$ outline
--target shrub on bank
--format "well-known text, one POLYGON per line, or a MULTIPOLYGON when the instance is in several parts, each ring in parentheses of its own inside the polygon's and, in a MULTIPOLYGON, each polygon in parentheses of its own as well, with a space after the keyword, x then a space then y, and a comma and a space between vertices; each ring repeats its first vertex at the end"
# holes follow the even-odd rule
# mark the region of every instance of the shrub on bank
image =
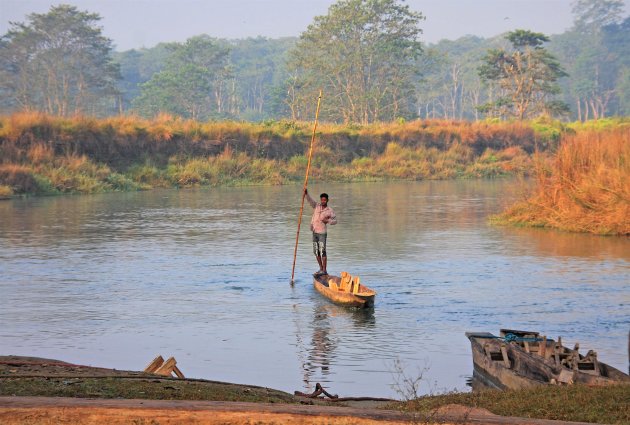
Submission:
POLYGON ((113 171, 106 165, 94 163, 84 156, 66 156, 43 160, 39 157, 29 164, 0 164, 0 185, 7 187, 15 194, 46 194, 69 193, 93 193, 111 191, 123 191, 136 190, 149 187, 135 182, 129 177, 113 171))
POLYGON ((0 184, 9 188, 12 192, 19 193, 34 193, 38 192, 38 185, 32 169, 30 167, 17 164, 0 164, 0 184))
POLYGON ((11 187, 6 185, 0 185, 0 198, 7 198, 12 196, 13 195, 13 191, 11 187))

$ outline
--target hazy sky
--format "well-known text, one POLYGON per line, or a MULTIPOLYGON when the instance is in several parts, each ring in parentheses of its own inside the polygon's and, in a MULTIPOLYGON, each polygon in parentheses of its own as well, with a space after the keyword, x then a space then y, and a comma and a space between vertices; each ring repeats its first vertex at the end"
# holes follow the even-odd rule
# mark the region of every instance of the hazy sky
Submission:
MULTIPOLYGON (((273 38, 285 36, 298 36, 312 21, 313 17, 325 14, 328 8, 336 0, 68 0, 57 2, 46 0, 0 0, 0 34, 6 33, 10 21, 24 22, 26 14, 34 12, 40 13, 48 11, 51 5, 62 3, 76 5, 81 9, 99 13, 103 18, 101 22, 104 34, 113 40, 118 50, 153 46, 162 41, 182 41, 191 36, 205 33, 217 38, 240 38, 262 36, 273 38)), ((427 18, 422 25, 424 32, 423 41, 433 43, 445 38, 454 39, 467 34, 472 34, 487 37, 518 28, 528 29, 549 34, 560 33, 572 25, 571 0, 407 0, 407 4, 414 10, 422 12, 427 18)), ((624 0, 629 11, 630 0, 624 0)))

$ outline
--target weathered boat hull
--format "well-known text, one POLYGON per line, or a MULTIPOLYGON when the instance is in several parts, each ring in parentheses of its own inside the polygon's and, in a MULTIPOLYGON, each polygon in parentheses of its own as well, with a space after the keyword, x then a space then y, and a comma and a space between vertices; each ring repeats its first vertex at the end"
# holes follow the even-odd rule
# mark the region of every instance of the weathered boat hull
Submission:
MULTIPOLYGON (((507 366, 503 359, 500 347, 493 347, 494 351, 490 351, 490 355, 487 354, 483 343, 485 339, 481 339, 469 336, 470 332, 465 334, 470 339, 472 348, 474 371, 478 376, 479 380, 487 387, 505 390, 508 389, 518 389, 534 387, 548 382, 544 382, 520 374, 512 368, 507 366), (497 359, 500 354, 501 359, 497 359)), ((508 359, 512 366, 513 358, 511 360, 508 351, 508 359)), ((489 338, 492 334, 487 334, 489 338)), ((507 353, 508 347, 505 348, 507 353)))
POLYGON ((355 294, 349 292, 337 291, 332 290, 328 285, 328 281, 332 279, 339 285, 341 278, 337 276, 328 275, 316 276, 313 281, 314 287, 318 292, 331 301, 336 304, 349 307, 364 308, 369 308, 374 306, 375 292, 366 287, 364 293, 367 295, 355 294))
POLYGON ((597 361, 591 362, 584 356, 578 355, 576 350, 571 350, 552 340, 538 337, 538 333, 502 330, 502 338, 508 333, 516 332, 516 336, 520 335, 521 342, 505 340, 486 332, 479 333, 469 332, 465 334, 470 339, 473 357, 474 371, 479 383, 491 388, 508 389, 520 389, 540 385, 563 383, 581 383, 589 385, 607 385, 622 382, 630 382, 630 377, 622 372, 602 362, 597 361), (576 362, 571 368, 562 363, 562 359, 572 355, 576 362), (521 337, 526 334, 531 337, 521 337))

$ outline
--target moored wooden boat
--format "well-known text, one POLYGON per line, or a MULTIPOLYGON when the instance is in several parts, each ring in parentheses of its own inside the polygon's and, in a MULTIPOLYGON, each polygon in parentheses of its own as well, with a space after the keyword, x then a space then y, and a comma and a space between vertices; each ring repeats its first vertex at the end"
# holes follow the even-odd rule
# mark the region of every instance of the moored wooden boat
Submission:
POLYGON ((359 277, 353 277, 342 271, 342 276, 324 275, 314 277, 313 283, 316 290, 325 297, 334 303, 346 306, 362 308, 366 308, 373 307, 376 292, 360 283, 359 277))
POLYGON ((474 377, 485 386, 502 389, 520 389, 538 385, 583 383, 589 385, 605 385, 623 382, 630 382, 629 376, 611 366, 599 361, 595 352, 591 350, 585 355, 578 354, 579 344, 572 349, 563 346, 560 337, 557 342, 535 332, 502 329, 499 336, 486 332, 466 332, 471 343, 474 367, 474 377))

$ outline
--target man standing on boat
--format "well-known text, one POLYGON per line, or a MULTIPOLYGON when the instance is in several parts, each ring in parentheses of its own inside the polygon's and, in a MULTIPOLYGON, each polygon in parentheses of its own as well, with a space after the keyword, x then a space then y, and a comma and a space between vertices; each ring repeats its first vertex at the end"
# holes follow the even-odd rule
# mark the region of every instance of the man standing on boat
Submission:
POLYGON ((327 228, 328 224, 333 225, 337 224, 336 214, 332 208, 328 206, 329 195, 325 193, 320 194, 320 202, 318 203, 309 196, 307 188, 304 188, 304 194, 308 202, 314 210, 310 227, 313 234, 313 251, 319 265, 319 270, 313 276, 327 275, 327 255, 326 250, 327 228))

